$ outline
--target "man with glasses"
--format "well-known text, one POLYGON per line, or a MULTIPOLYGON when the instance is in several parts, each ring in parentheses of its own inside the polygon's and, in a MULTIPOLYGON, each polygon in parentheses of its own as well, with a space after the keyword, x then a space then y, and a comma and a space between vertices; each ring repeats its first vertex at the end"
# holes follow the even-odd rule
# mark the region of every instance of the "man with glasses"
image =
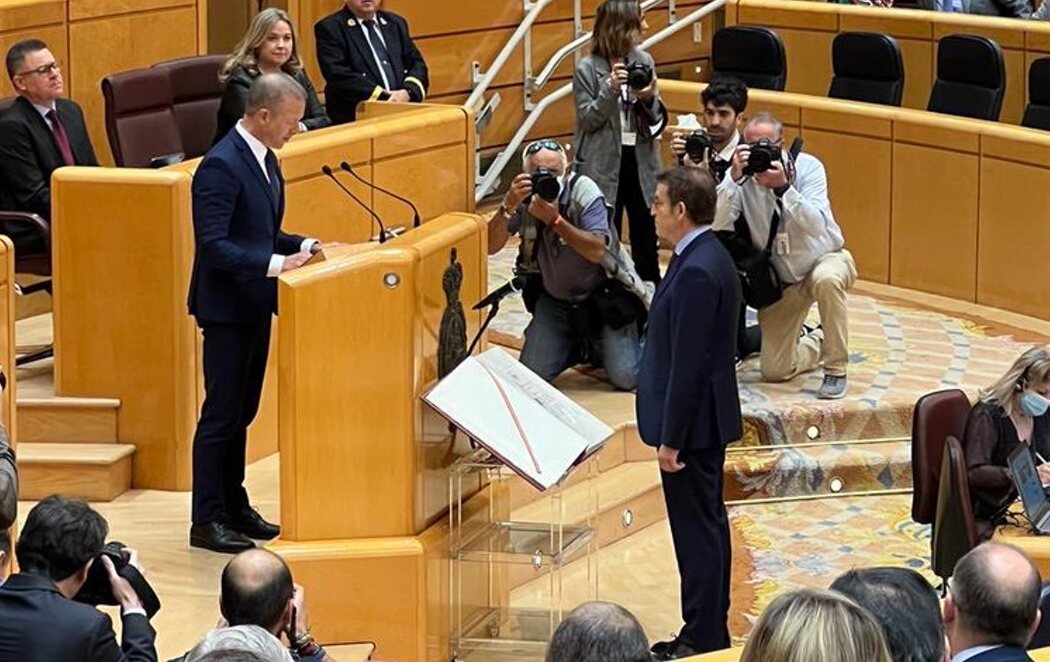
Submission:
POLYGON ((634 389, 640 354, 639 325, 644 322, 641 300, 631 293, 611 285, 602 264, 608 248, 617 253, 605 199, 595 182, 586 176, 568 172, 567 154, 555 140, 539 140, 526 147, 523 157, 524 172, 516 177, 489 225, 489 254, 501 251, 512 233, 522 236, 516 271, 527 278, 524 294, 527 308, 534 315, 526 330, 520 361, 548 382, 568 368, 581 363, 603 366, 613 387, 624 390, 634 389))
MULTIPOLYGON (((82 110, 74 101, 63 98, 64 84, 60 65, 45 43, 34 38, 16 43, 7 51, 6 68, 13 87, 18 96, 11 108, 0 116, 0 209, 8 211, 32 212, 49 221, 51 214, 50 176, 54 170, 63 166, 98 166, 97 160, 87 130, 82 110)), ((12 238, 18 251, 44 252, 44 238, 28 226, 23 233, 14 232, 12 238)))

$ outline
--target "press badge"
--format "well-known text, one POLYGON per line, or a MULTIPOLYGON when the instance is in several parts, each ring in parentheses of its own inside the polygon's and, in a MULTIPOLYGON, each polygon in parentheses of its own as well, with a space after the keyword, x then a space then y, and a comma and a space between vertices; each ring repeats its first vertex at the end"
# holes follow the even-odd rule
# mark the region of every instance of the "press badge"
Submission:
POLYGON ((622 146, 636 146, 637 136, 636 132, 628 132, 624 131, 621 135, 622 138, 621 143, 622 146))
POLYGON ((786 232, 778 232, 775 239, 775 251, 777 255, 785 256, 790 254, 790 247, 788 235, 786 232))

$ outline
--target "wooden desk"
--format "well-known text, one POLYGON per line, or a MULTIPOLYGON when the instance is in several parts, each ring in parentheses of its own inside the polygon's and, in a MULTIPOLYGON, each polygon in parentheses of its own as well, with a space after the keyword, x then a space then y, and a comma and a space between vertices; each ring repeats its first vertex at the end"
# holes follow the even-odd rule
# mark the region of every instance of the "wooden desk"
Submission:
POLYGON ((1050 536, 1034 535, 1022 528, 1010 526, 1001 526, 994 535, 993 540, 1014 545, 1027 553, 1037 567, 1044 582, 1050 581, 1050 536))

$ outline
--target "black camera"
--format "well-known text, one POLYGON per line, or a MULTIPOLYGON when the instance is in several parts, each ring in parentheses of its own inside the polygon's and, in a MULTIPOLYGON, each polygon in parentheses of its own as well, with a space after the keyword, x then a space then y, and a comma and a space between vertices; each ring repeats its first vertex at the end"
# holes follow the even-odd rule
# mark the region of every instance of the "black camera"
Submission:
POLYGON ((762 138, 749 145, 750 149, 747 166, 745 168, 743 174, 748 175, 765 172, 771 169, 773 163, 782 161, 781 150, 774 142, 766 138, 762 138))
POLYGON ((646 88, 652 81, 654 77, 654 73, 653 68, 644 63, 638 62, 628 64, 627 68, 628 78, 627 83, 629 87, 635 90, 640 90, 646 88))
POLYGON ((698 164, 703 163, 706 159, 708 151, 711 149, 712 145, 709 135, 704 129, 700 129, 694 131, 687 136, 685 140, 685 150, 687 155, 694 164, 698 164))
POLYGON ((89 570, 86 581, 74 597, 75 601, 94 606, 101 605, 119 605, 113 592, 108 573, 102 559, 107 556, 112 562, 118 575, 127 580, 138 596, 146 612, 148 618, 152 618, 160 609, 161 605, 158 597, 143 575, 129 562, 130 558, 123 543, 114 541, 107 543, 96 557, 89 570))
POLYGON ((537 195, 548 202, 554 202, 559 196, 561 187, 557 176, 553 170, 543 166, 539 166, 531 175, 532 190, 537 195))

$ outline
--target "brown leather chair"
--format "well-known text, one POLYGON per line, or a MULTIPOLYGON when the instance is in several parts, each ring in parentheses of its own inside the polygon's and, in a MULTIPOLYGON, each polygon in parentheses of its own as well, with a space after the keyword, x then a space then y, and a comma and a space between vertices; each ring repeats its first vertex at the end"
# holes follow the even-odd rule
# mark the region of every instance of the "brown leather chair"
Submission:
POLYGON ((154 158, 185 152, 175 119, 170 81, 166 69, 135 69, 103 78, 101 85, 105 101, 105 120, 108 139, 117 166, 128 167, 150 167, 154 158))
POLYGON ((958 560, 978 544, 978 535, 969 491, 967 471, 961 445, 953 435, 945 439, 936 510, 931 539, 931 566, 934 573, 945 581, 951 577, 958 560))
POLYGON ((211 147, 217 124, 217 114, 225 88, 217 77, 227 55, 204 55, 183 58, 157 63, 152 66, 168 71, 171 85, 175 116, 187 160, 204 155, 211 147))
POLYGON ((958 439, 963 437, 966 421, 971 405, 965 393, 957 388, 928 393, 917 401, 914 409, 912 431, 912 464, 913 488, 912 517, 917 523, 932 524, 936 513, 939 479, 945 438, 950 435, 958 439))

